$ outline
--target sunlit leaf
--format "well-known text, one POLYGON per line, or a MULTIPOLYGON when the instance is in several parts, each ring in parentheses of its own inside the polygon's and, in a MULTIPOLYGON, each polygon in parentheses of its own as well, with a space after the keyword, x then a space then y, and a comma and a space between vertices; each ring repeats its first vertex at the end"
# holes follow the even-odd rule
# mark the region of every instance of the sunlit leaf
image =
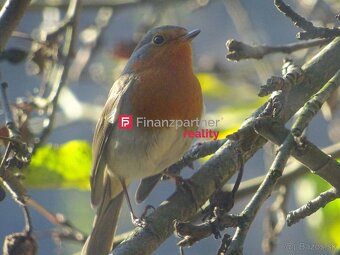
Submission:
MULTIPOLYGON (((253 112, 266 101, 262 99, 257 99, 253 102, 249 102, 246 106, 246 104, 237 106, 225 106, 218 108, 214 111, 206 114, 206 118, 215 120, 219 120, 218 127, 217 125, 217 130, 226 134, 227 135, 236 131, 245 120, 250 117, 253 112)), ((219 135, 220 138, 224 136, 219 135)))
POLYGON ((205 98, 209 100, 209 98, 217 99, 222 101, 224 105, 236 107, 247 107, 251 106, 258 105, 258 102, 263 102, 267 99, 258 97, 258 87, 248 83, 243 82, 232 85, 221 79, 216 75, 209 73, 198 73, 196 75, 201 85, 203 94, 205 98))
POLYGON ((198 72, 197 77, 200 82, 202 89, 203 94, 206 96, 221 98, 222 99, 226 97, 231 91, 231 89, 213 75, 208 73, 199 73, 198 72))
POLYGON ((89 180, 91 161, 91 148, 88 142, 82 141, 71 141, 59 146, 46 145, 38 149, 32 158, 31 163, 28 168, 24 170, 25 182, 28 188, 68 188, 89 189, 89 180))
MULTIPOLYGON (((237 131, 241 124, 259 107, 264 104, 267 98, 259 97, 257 95, 257 88, 250 84, 239 84, 236 86, 229 86, 215 75, 208 73, 199 73, 197 76, 201 84, 203 93, 206 101, 218 99, 221 106, 217 106, 214 111, 209 112, 205 114, 205 119, 219 120, 217 127, 212 129, 215 131, 219 131, 218 139, 222 139, 227 136, 237 131)), ((212 155, 203 158, 202 161, 208 160, 212 155)))
POLYGON ((220 79, 215 75, 208 73, 199 73, 197 76, 201 84, 203 94, 207 102, 212 99, 214 100, 218 99, 221 106, 216 108, 214 111, 207 114, 209 119, 217 119, 221 120, 218 129, 222 131, 233 129, 237 127, 259 107, 268 99, 265 97, 258 97, 257 92, 257 87, 251 84, 242 83, 235 86, 230 86, 220 79))

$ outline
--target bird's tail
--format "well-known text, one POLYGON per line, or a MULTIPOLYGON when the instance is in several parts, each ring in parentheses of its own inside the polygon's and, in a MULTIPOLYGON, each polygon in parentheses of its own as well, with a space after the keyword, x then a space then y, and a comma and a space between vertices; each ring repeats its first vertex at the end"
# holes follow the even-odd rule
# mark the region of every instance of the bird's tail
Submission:
POLYGON ((121 206, 123 201, 123 191, 115 197, 107 202, 104 200, 99 207, 95 218, 94 223, 93 229, 91 235, 87 239, 85 244, 82 250, 81 255, 108 255, 111 250, 113 242, 114 235, 116 228, 121 206))

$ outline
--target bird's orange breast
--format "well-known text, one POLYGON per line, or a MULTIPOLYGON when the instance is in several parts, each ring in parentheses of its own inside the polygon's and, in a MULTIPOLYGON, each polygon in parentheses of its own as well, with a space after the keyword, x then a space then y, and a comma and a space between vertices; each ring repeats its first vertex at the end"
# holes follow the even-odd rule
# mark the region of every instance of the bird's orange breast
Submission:
POLYGON ((144 117, 148 119, 172 120, 174 119, 181 120, 201 118, 202 108, 202 97, 201 88, 198 80, 192 72, 187 73, 186 70, 172 70, 161 68, 155 70, 151 69, 140 73, 137 77, 138 80, 134 87, 131 98, 134 114, 139 117, 144 117))
POLYGON ((166 47, 157 49, 145 59, 135 63, 134 69, 137 79, 130 97, 134 114, 138 117, 145 117, 146 119, 161 120, 193 120, 201 117, 203 104, 200 83, 192 71, 191 46, 189 42, 183 43, 174 43, 170 44, 166 47))

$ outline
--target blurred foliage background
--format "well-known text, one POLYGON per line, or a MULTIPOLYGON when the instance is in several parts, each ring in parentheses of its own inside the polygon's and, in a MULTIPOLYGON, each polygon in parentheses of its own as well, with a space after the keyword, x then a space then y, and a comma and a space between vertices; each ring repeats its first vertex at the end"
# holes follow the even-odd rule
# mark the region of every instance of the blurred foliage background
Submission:
MULTIPOLYGON (((53 212, 60 212, 76 226, 86 232, 90 231, 93 215, 89 201, 89 178, 91 159, 91 141, 94 127, 111 85, 121 71, 138 40, 151 27, 166 24, 180 25, 189 29, 200 28, 202 33, 193 41, 194 53, 194 67, 202 86, 206 109, 206 118, 222 120, 218 128, 221 138, 235 131, 246 118, 267 99, 257 97, 258 88, 272 75, 279 75, 284 57, 292 58, 298 64, 302 64, 318 51, 319 47, 298 51, 289 55, 279 53, 270 55, 261 60, 248 60, 235 63, 226 60, 225 41, 232 38, 248 43, 274 45, 295 42, 298 29, 285 17, 276 10, 272 1, 230 0, 143 1, 133 0, 108 0, 88 1, 84 0, 80 15, 76 49, 67 82, 68 86, 63 87, 60 93, 53 128, 44 144, 38 148, 29 167, 25 171, 25 183, 29 189, 29 195, 53 212)), ((0 67, 1 79, 9 83, 10 101, 17 107, 24 98, 41 93, 41 85, 45 78, 44 69, 48 68, 54 53, 39 52, 35 43, 17 36, 12 38, 7 46, 6 55, 0 57, 0 67)), ((323 210, 303 221, 282 231, 276 254, 321 254, 319 249, 310 248, 315 244, 323 245, 322 254, 331 254, 340 246, 338 214, 340 203, 333 202, 323 210)), ((48 1, 38 0, 33 2, 16 31, 36 38, 38 31, 50 31, 64 16, 69 1, 48 1)), ((307 132, 307 137, 317 145, 323 147, 339 141, 340 114, 337 108, 338 101, 336 95, 315 119, 307 132)), ((34 231, 39 243, 39 254, 73 254, 81 249, 79 244, 66 241, 60 242, 53 233, 55 226, 33 211, 34 231)), ((294 10, 318 25, 331 26, 336 22, 335 15, 340 9, 340 2, 336 0, 287 0, 294 10)), ((291 184, 287 206, 288 210, 294 208, 326 189, 320 180, 309 176, 291 184)), ((5 216, 0 218, 0 240, 9 233, 21 230, 23 225, 22 213, 8 195, 0 205, 0 213, 5 216)), ((273 200, 269 199, 254 223, 246 241, 245 254, 261 254, 262 224, 264 215, 273 200)), ((268 145, 246 164, 245 179, 265 174, 274 149, 268 145)), ((168 197, 175 188, 172 182, 162 182, 145 203, 156 205, 168 197)), ((217 241, 209 237, 188 250, 185 254, 209 254, 217 249, 217 241)), ((24 126, 38 134, 44 127, 44 118, 38 113, 29 118, 24 126)), ((172 237, 155 253, 164 255, 177 253, 176 238, 172 237)), ((120 222, 119 233, 131 229, 130 218, 124 210, 120 222)), ((233 213, 237 213, 249 199, 243 199, 233 209, 233 213)), ((145 206, 139 205, 136 210, 141 213, 145 206)), ((187 169, 183 175, 190 176, 193 172, 187 169)), ((131 194, 135 191, 136 185, 132 185, 131 194)))

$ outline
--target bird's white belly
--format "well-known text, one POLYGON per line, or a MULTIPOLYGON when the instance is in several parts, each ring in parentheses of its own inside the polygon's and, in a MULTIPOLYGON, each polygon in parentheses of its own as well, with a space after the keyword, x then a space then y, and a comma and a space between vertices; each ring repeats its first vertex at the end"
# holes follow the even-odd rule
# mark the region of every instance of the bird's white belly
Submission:
POLYGON ((180 159, 184 153, 189 147, 192 141, 191 139, 183 137, 183 129, 168 128, 160 130, 153 130, 153 132, 146 132, 141 129, 136 128, 134 129, 116 129, 112 135, 108 146, 110 146, 110 155, 106 155, 108 168, 110 173, 110 175, 123 178, 127 184, 139 179, 156 174, 162 171, 166 168, 180 159))

